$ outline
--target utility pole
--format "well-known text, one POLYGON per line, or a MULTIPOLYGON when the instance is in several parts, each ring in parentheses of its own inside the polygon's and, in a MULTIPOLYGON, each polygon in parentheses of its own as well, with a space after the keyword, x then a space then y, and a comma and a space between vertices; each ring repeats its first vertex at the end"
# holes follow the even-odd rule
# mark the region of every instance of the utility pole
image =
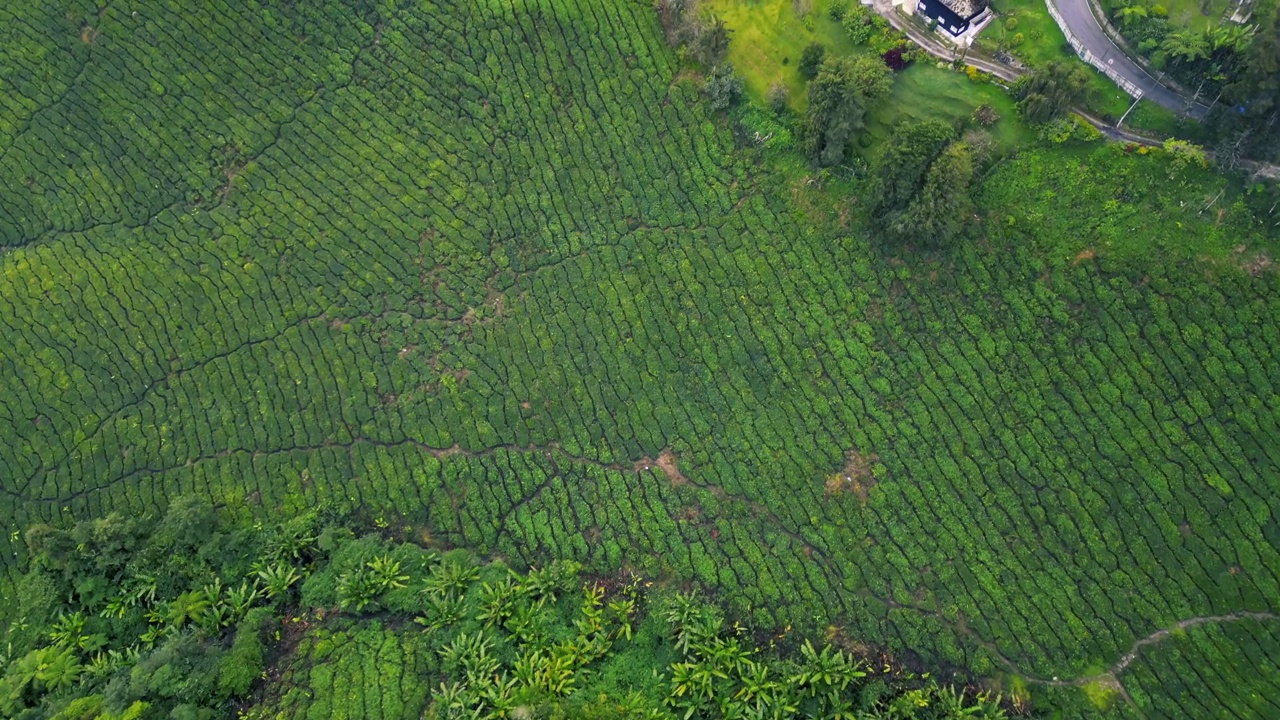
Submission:
POLYGON ((1142 98, 1142 92, 1139 91, 1133 102, 1119 120, 1116 125, 1117 130, 1119 130, 1128 114, 1133 110, 1142 98))

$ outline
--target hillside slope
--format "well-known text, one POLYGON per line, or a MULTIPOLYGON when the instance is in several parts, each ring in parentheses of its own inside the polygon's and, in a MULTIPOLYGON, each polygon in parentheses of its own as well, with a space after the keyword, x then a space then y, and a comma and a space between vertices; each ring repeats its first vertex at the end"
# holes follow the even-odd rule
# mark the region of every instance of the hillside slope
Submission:
MULTIPOLYGON (((860 233, 813 222, 806 190, 753 165, 682 80, 647 1, 532 0, 518 2, 207 4, 203 11, 129 1, 71 12, 51 5, 1 9, 6 92, 0 106, 0 333, 0 513, 9 524, 160 505, 163 498, 191 492, 273 516, 327 503, 424 525, 436 539, 521 561, 572 556, 603 572, 623 564, 723 590, 732 610, 765 626, 846 624, 851 636, 976 674, 1069 679, 1106 672, 1140 640, 1189 618, 1280 610, 1279 401, 1273 353, 1280 342, 1280 299, 1273 276, 1187 270, 1108 274, 1088 260, 1052 269, 1028 246, 974 245, 934 266, 891 258, 860 233)), ((1181 697, 1180 679, 1146 672, 1134 700, 1181 697)), ((1279 657, 1273 632, 1249 652, 1279 657)), ((21 565, 21 543, 11 542, 10 579, 21 565)), ((1032 193, 1051 191, 1051 179, 1028 178, 1032 193)), ((1043 702, 1078 702, 1065 688, 1043 702)))

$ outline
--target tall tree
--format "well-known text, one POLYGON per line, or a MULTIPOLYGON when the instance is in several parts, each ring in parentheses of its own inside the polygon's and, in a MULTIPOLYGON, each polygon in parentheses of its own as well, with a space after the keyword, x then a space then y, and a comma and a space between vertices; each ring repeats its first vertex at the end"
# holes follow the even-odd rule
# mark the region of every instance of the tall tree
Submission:
POLYGON ((1257 24, 1257 30, 1249 42, 1240 65, 1242 69, 1235 80, 1224 89, 1223 103, 1216 105, 1210 123, 1218 139, 1216 152, 1221 157, 1250 157, 1261 160, 1280 161, 1280 3, 1263 0, 1255 8, 1253 19, 1257 24))
POLYGON ((884 215, 902 210, 920 190, 929 167, 948 144, 956 139, 956 132, 950 124, 934 119, 912 122, 904 122, 897 125, 885 147, 879 163, 876 199, 876 210, 879 214, 884 215))
POLYGON ((1014 86, 1015 95, 1018 99, 1018 107, 1025 118, 1032 123, 1047 122, 1063 114, 1073 105, 1086 100, 1090 90, 1090 75, 1082 64, 1071 64, 1061 61, 1053 61, 1036 71, 1019 79, 1014 86))
POLYGON ((930 166, 923 186, 906 208, 894 216, 890 224, 890 231, 905 240, 930 244, 946 244, 955 238, 963 228, 973 207, 969 192, 975 169, 971 150, 965 143, 957 141, 950 143, 930 166))
POLYGON ((811 159, 821 166, 836 165, 844 159, 847 146, 854 133, 863 128, 866 108, 869 102, 887 95, 892 82, 890 72, 877 58, 866 56, 827 59, 823 62, 816 77, 810 82, 808 91, 809 105, 805 123, 805 135, 811 159))

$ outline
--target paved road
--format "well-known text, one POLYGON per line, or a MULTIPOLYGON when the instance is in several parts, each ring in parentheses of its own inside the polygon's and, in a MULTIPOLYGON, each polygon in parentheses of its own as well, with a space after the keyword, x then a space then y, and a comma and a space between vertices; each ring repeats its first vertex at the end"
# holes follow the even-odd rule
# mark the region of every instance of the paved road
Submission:
POLYGON ((1180 113, 1186 111, 1195 118, 1202 119, 1208 110, 1204 105, 1196 104, 1187 109, 1187 99, 1172 90, 1162 85, 1144 69, 1126 55, 1108 36, 1091 10, 1089 0, 1046 0, 1056 7, 1062 18, 1063 29, 1076 37, 1083 46, 1124 78, 1142 90, 1144 97, 1170 110, 1180 113))

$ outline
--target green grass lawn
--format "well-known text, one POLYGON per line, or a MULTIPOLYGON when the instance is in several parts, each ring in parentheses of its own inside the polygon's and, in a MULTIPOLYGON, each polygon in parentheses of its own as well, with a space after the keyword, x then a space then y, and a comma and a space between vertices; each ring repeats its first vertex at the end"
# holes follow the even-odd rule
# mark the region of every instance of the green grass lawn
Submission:
POLYGON ((1230 4, 1225 0, 1161 0, 1160 4, 1164 5, 1169 13, 1170 26, 1174 28, 1188 26, 1200 30, 1220 23, 1224 12, 1230 4))
POLYGON ((886 103, 879 105, 871 114, 869 121, 870 132, 864 135, 863 144, 877 143, 887 137, 893 125, 907 119, 935 118, 950 121, 968 118, 976 107, 985 103, 996 109, 1002 119, 989 129, 1000 146, 1010 148, 1031 141, 1035 134, 1019 119, 1014 102, 1007 92, 997 85, 971 82, 963 73, 938 68, 927 60, 913 64, 897 75, 892 94, 886 103))
POLYGON ((1073 56, 1062 32, 1047 11, 1044 0, 993 0, 991 9, 999 15, 979 35, 978 46, 984 49, 994 50, 1000 46, 1030 65, 1039 65, 1052 60, 1073 56), (1011 48, 1009 44, 1017 34, 1022 34, 1023 40, 1011 48), (1006 27, 1010 20, 1016 21, 1012 30, 1006 27))
POLYGON ((853 52, 855 48, 838 22, 830 19, 828 12, 829 1, 819 0, 803 18, 794 11, 792 0, 761 0, 757 2, 745 2, 741 0, 709 0, 703 4, 721 18, 733 32, 728 56, 738 74, 744 79, 748 91, 752 97, 762 101, 772 83, 781 82, 790 92, 792 109, 799 111, 805 107, 805 82, 795 68, 805 45, 818 41, 830 52, 844 54, 853 52))

